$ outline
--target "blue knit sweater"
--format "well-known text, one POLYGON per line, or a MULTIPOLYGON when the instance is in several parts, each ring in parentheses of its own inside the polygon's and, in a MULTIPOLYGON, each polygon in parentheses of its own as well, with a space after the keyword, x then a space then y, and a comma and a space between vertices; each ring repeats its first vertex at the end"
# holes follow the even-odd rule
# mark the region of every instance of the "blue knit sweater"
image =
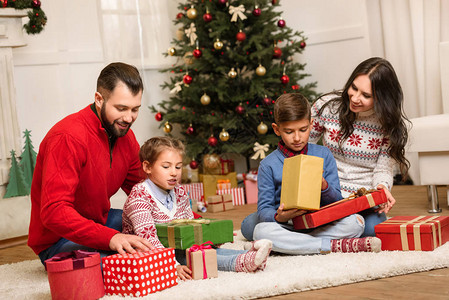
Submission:
MULTIPOLYGON (((284 155, 277 149, 260 162, 257 179, 258 185, 258 212, 259 222, 275 222, 274 216, 280 204, 280 201, 284 155)), ((321 201, 320 205, 323 206, 342 199, 336 163, 332 154, 327 147, 309 143, 307 155, 324 158, 323 171, 323 176, 328 183, 328 188, 321 192, 321 201)))

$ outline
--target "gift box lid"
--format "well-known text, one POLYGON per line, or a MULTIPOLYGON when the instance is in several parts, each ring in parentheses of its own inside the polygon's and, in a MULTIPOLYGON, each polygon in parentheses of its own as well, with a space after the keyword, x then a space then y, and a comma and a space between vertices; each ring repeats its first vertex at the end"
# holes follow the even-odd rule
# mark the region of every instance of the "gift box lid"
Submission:
POLYGON ((418 226, 421 233, 432 233, 432 227, 443 227, 449 225, 449 216, 395 216, 375 226, 375 233, 387 233, 400 234, 400 228, 406 226, 407 233, 413 233, 413 227, 418 226))
MULTIPOLYGON (((194 244, 200 244, 206 241, 210 241, 215 244, 221 244, 233 241, 233 224, 232 220, 201 219, 197 220, 207 220, 209 224, 201 223, 170 223, 156 224, 157 233, 160 241, 165 247, 169 247, 168 235, 169 227, 173 227, 174 233, 174 241, 176 249, 186 249, 190 247, 194 244), (197 237, 198 229, 193 226, 201 226, 200 230, 203 237, 197 237)), ((194 221, 193 219, 188 221, 194 221)))
POLYGON ((157 248, 152 250, 141 252, 131 253, 119 254, 115 254, 107 256, 102 258, 103 262, 108 259, 122 259, 137 260, 143 258, 147 258, 147 257, 155 255, 159 253, 168 252, 173 252, 174 255, 174 249, 170 248, 157 248))
POLYGON ((92 252, 81 250, 77 250, 70 252, 63 252, 56 255, 49 259, 45 260, 45 267, 48 272, 61 272, 91 267, 100 264, 101 260, 99 252, 92 252))

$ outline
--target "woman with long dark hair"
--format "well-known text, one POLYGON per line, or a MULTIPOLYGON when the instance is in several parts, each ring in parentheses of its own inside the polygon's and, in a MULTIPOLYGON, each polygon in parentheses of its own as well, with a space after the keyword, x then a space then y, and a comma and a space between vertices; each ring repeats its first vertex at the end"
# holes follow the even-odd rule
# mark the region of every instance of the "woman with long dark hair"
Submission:
POLYGON ((408 172, 409 163, 405 156, 405 147, 408 137, 406 122, 409 122, 403 111, 403 94, 399 81, 391 64, 383 58, 374 57, 361 62, 352 73, 342 90, 323 95, 315 102, 312 108, 313 126, 310 136, 310 142, 315 143, 321 138, 324 145, 330 149, 336 159, 343 198, 355 192, 360 188, 373 189, 384 189, 388 199, 387 203, 376 208, 367 210, 361 213, 365 218, 365 236, 374 236, 374 226, 386 219, 385 213, 389 211, 396 202, 390 191, 392 187, 395 164, 397 164, 403 176, 408 172))

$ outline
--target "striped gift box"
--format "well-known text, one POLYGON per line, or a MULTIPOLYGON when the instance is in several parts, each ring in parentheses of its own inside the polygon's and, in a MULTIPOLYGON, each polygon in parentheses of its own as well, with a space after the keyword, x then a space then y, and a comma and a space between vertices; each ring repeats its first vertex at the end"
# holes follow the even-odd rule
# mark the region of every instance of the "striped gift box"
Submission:
POLYGON ((234 188, 217 190, 217 194, 220 195, 227 194, 231 194, 232 196, 232 201, 234 206, 240 205, 244 205, 245 203, 245 201, 244 188, 240 187, 238 188, 234 188))
POLYGON ((189 195, 192 200, 195 200, 199 202, 204 202, 204 194, 203 183, 191 183, 189 184, 181 184, 180 186, 184 188, 189 195))

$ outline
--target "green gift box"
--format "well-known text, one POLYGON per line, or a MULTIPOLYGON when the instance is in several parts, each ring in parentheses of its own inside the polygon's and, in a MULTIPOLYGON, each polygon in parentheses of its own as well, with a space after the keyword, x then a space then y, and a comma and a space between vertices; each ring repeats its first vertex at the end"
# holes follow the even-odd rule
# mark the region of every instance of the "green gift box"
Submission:
POLYGON ((232 220, 199 219, 198 219, 184 219, 180 220, 175 220, 169 223, 157 224, 156 225, 158 237, 161 243, 166 247, 184 250, 195 244, 199 245, 205 242, 210 241, 215 244, 222 244, 228 242, 233 242, 233 224, 232 220))

